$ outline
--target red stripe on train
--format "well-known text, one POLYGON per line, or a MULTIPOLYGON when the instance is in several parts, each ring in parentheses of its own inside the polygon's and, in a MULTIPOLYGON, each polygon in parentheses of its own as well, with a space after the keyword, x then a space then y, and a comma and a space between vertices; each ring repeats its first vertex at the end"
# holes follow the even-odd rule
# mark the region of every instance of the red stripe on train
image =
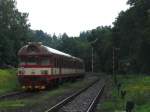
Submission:
POLYGON ((59 74, 55 75, 45 74, 41 75, 43 74, 35 75, 19 75, 17 74, 18 77, 37 77, 42 78, 40 77, 48 78, 46 77, 51 78, 53 78, 51 79, 56 78, 69 77, 75 77, 79 75, 81 74, 75 74, 69 75, 71 74, 67 75, 69 74, 59 74))
POLYGON ((51 65, 29 65, 25 64, 27 65, 21 65, 18 67, 31 68, 49 68, 53 66, 51 65))
POLYGON ((50 80, 51 78, 51 80, 55 78, 56 77, 51 76, 53 75, 42 74, 44 75, 39 74, 41 75, 17 75, 18 77, 23 78, 48 78, 50 80))

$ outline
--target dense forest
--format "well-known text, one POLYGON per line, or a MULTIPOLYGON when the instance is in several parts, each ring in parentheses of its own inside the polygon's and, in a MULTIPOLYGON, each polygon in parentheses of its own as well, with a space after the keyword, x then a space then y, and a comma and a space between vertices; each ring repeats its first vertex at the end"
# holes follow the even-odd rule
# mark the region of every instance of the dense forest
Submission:
POLYGON ((9 66, 17 67, 18 62, 17 53, 20 47, 31 41, 43 42, 43 44, 59 50, 72 55, 78 57, 82 58, 85 62, 86 71, 91 71, 91 59, 92 49, 93 47, 94 69, 95 72, 103 72, 112 73, 112 66, 114 61, 115 71, 122 73, 149 73, 150 71, 149 66, 150 68, 150 55, 149 51, 150 47, 150 0, 128 0, 127 4, 131 6, 125 11, 121 11, 116 19, 113 23, 113 26, 100 26, 94 29, 80 33, 79 37, 70 37, 65 33, 61 35, 57 36, 54 34, 52 35, 48 34, 41 30, 35 30, 30 29, 30 25, 28 21, 28 13, 23 13, 18 11, 16 7, 16 0, 0 0, 0 60, 0 67, 11 67, 9 66))

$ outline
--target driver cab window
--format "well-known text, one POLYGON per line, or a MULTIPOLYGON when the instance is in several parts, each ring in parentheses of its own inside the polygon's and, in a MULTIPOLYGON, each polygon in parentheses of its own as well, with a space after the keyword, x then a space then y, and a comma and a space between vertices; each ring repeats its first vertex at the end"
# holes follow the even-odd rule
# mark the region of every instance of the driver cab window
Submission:
POLYGON ((47 58, 42 58, 41 61, 41 65, 49 65, 49 59, 47 58))
POLYGON ((38 63, 38 59, 34 57, 29 57, 27 60, 27 64, 33 64, 33 65, 38 63))

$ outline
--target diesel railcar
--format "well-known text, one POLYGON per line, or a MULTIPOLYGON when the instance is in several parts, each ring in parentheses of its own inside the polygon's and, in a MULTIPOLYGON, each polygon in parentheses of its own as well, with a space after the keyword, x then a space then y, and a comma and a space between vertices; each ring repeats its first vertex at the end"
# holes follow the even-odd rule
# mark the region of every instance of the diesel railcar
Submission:
POLYGON ((82 59, 75 57, 57 50, 46 46, 44 45, 40 42, 29 42, 29 43, 21 48, 18 53, 19 60, 18 75, 17 73, 18 79, 23 89, 44 89, 55 84, 57 84, 62 81, 67 80, 72 80, 78 78, 83 77, 85 71, 84 70, 84 64, 82 59))

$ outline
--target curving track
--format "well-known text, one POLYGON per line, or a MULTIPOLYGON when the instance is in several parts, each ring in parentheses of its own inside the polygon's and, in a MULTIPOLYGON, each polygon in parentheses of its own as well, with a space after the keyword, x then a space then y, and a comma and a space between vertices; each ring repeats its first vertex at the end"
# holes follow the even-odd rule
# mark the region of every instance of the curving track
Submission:
POLYGON ((93 111, 96 104, 96 102, 100 96, 101 96, 104 89, 104 82, 105 84, 104 80, 100 80, 98 81, 97 81, 93 84, 86 88, 70 96, 57 104, 51 108, 45 111, 46 112, 91 112, 93 111))

